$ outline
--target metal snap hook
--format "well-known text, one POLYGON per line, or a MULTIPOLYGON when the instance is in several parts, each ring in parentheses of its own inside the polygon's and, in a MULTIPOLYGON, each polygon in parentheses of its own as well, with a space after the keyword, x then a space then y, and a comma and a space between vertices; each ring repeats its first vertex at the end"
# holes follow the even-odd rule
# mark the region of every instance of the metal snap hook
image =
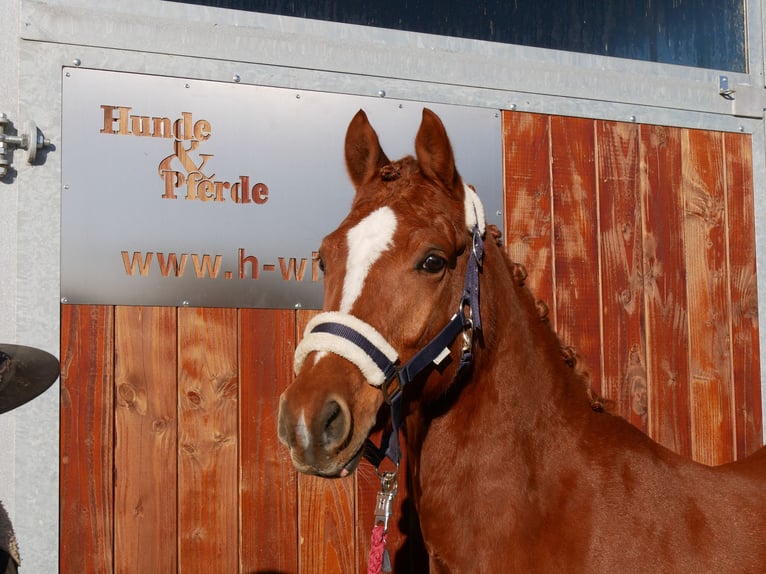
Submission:
POLYGON ((377 468, 375 470, 381 484, 379 492, 378 490, 375 513, 375 524, 383 523, 384 527, 384 532, 387 532, 389 520, 393 511, 393 501, 398 489, 398 485, 397 480, 399 468, 398 462, 394 471, 379 472, 377 468))

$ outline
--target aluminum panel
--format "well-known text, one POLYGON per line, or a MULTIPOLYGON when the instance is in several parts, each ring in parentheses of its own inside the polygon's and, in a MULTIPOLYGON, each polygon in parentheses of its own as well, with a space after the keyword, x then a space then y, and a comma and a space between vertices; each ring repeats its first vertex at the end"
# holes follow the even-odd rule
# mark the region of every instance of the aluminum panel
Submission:
MULTIPOLYGON (((322 307, 321 275, 314 253, 324 235, 336 227, 347 212, 354 192, 345 172, 343 145, 347 123, 358 109, 365 108, 389 157, 396 158, 412 152, 423 105, 407 101, 75 68, 63 69, 62 155, 62 235, 61 296, 72 303, 237 307, 322 307)), ((449 132, 462 178, 476 186, 492 222, 499 225, 502 206, 502 169, 499 113, 491 109, 428 104, 442 118, 449 132)))

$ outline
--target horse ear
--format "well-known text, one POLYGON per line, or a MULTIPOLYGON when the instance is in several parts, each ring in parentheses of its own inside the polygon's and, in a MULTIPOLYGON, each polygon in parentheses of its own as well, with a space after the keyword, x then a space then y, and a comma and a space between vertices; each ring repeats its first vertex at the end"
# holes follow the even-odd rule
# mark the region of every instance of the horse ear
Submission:
POLYGON ((421 169, 425 176, 433 181, 440 182, 450 191, 459 187, 460 177, 456 168, 452 149, 446 131, 439 117, 428 108, 424 108, 420 127, 416 137, 415 146, 417 158, 421 169))
POLYGON ((371 125, 364 111, 360 109, 351 121, 347 130, 345 142, 345 156, 348 173, 353 184, 357 188, 371 179, 384 166, 390 163, 380 145, 378 137, 371 125))

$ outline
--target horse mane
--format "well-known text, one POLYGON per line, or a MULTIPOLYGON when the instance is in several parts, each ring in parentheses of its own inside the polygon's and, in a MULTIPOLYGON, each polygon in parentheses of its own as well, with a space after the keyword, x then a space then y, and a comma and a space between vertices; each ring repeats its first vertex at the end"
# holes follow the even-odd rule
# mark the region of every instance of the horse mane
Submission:
POLYGON ((579 354, 573 345, 565 345, 551 325, 549 318, 549 306, 543 301, 535 298, 532 292, 526 284, 527 273, 526 269, 522 264, 513 261, 505 248, 502 239, 502 232, 496 225, 488 224, 487 229, 489 236, 496 244, 503 256, 504 261, 516 285, 520 300, 523 301, 530 315, 538 317, 539 321, 546 326, 549 336, 554 339, 560 350, 561 358, 571 370, 575 379, 581 384, 592 410, 596 412, 607 412, 614 414, 614 402, 598 394, 593 387, 591 375, 583 356, 579 354))

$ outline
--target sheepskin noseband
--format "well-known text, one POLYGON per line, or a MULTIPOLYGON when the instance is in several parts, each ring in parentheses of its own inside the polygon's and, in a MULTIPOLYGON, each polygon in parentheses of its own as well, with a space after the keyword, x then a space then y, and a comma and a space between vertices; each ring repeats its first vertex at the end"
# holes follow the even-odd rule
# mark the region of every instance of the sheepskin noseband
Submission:
POLYGON ((324 312, 311 319, 305 330, 303 339, 295 350, 294 369, 297 375, 310 352, 316 351, 333 353, 346 359, 358 367, 369 384, 378 387, 394 375, 393 370, 399 355, 380 333, 367 323, 349 314, 340 312, 324 312), (344 333, 341 337, 338 333, 344 333))

